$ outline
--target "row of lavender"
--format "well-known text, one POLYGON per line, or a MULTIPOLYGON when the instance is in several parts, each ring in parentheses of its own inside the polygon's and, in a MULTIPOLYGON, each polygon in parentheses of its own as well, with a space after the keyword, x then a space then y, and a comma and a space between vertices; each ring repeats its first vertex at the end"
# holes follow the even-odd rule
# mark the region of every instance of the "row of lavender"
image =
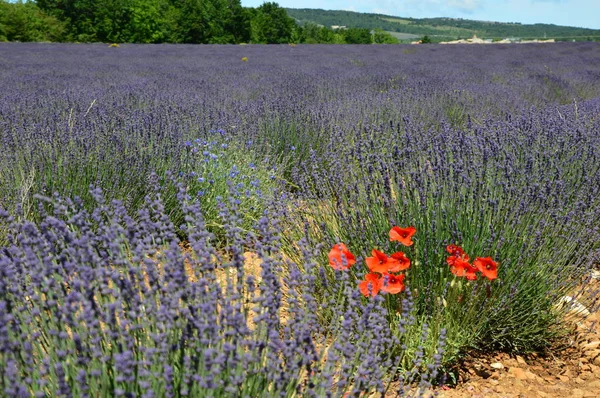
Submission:
POLYGON ((587 279, 591 267, 598 262, 600 206, 600 45, 584 44, 476 47, 350 46, 183 46, 17 45, 0 46, 0 141, 0 207, 5 209, 0 230, 0 306, 1 386, 8 396, 93 395, 95 390, 114 395, 270 396, 275 395, 339 396, 345 392, 403 390, 408 381, 443 382, 442 363, 450 363, 466 347, 540 350, 561 331, 559 300, 587 279), (458 244, 464 261, 487 258, 498 266, 496 278, 464 277, 445 249, 458 244), (409 266, 372 269, 371 248, 406 259, 409 266), (400 248, 386 236, 392 226, 415 226, 414 243, 400 248), (327 252, 339 241, 352 254, 352 264, 328 265, 327 252), (243 251, 257 251, 262 263, 259 279, 244 268, 243 251))
POLYGON ((485 48, 409 47, 361 47, 299 46, 264 47, 256 46, 218 47, 169 46, 109 48, 104 46, 22 45, 2 45, 2 95, 0 105, 0 125, 3 130, 0 181, 4 206, 9 207, 29 197, 15 188, 33 185, 28 191, 51 193, 57 190, 71 196, 77 195, 92 203, 87 186, 101 180, 109 195, 122 198, 134 208, 142 202, 148 172, 182 171, 182 143, 204 137, 212 130, 223 129, 238 142, 245 142, 272 158, 286 156, 295 148, 292 158, 296 163, 307 159, 309 149, 325 145, 332 131, 338 129, 348 134, 364 127, 408 119, 428 128, 444 120, 460 128, 470 121, 478 125, 515 112, 519 114, 531 106, 545 107, 549 104, 571 104, 575 101, 597 97, 600 90, 597 47, 593 44, 485 48))

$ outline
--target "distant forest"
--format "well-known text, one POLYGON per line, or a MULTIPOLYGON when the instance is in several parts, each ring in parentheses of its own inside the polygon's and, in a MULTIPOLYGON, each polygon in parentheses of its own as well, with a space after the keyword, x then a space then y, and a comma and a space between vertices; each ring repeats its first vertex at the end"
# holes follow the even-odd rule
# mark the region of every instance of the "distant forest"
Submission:
POLYGON ((284 9, 274 2, 267 2, 256 8, 242 7, 239 0, 42 0, 14 1, 0 0, 0 41, 139 43, 183 43, 216 44, 259 43, 265 44, 294 43, 366 44, 394 44, 402 41, 397 38, 423 37, 433 41, 471 37, 475 34, 482 38, 555 38, 559 40, 600 40, 600 30, 596 30, 539 24, 530 25, 484 22, 445 18, 415 19, 341 11, 328 11, 312 9, 284 9), (342 25, 345 29, 332 29, 333 25, 342 25))
POLYGON ((333 11, 317 9, 286 9, 289 15, 299 24, 312 23, 328 27, 335 26, 342 26, 371 29, 380 29, 384 31, 403 33, 447 39, 469 38, 475 35, 481 38, 501 39, 506 38, 535 39, 553 38, 557 40, 577 40, 600 41, 600 30, 544 24, 528 24, 491 22, 449 18, 427 18, 423 19, 405 18, 379 14, 361 13, 346 11, 333 11))

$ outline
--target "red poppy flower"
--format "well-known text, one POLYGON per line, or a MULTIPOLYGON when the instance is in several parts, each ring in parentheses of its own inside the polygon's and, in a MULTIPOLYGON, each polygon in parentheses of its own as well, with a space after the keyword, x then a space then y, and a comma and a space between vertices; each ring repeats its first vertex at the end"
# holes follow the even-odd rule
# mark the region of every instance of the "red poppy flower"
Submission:
POLYGON ((404 273, 399 275, 390 274, 383 274, 383 285, 381 289, 383 291, 392 294, 396 294, 402 292, 405 288, 403 281, 405 277, 404 273))
POLYGON ((370 271, 373 272, 385 273, 389 271, 390 266, 395 266, 398 262, 392 262, 390 258, 386 254, 375 249, 372 249, 372 257, 366 257, 365 262, 370 271))
POLYGON ((473 264, 484 276, 490 280, 497 279, 497 271, 498 263, 494 262, 491 257, 481 258, 477 257, 473 264))
POLYGON ((452 256, 458 257, 463 259, 467 261, 469 260, 469 257, 464 251, 462 247, 452 244, 446 247, 447 252, 452 256))
POLYGON ((337 270, 347 270, 356 263, 356 259, 354 255, 347 249, 346 245, 342 243, 338 243, 331 249, 328 255, 329 263, 331 267, 337 270))
POLYGON ((397 272, 408 269, 410 266, 410 259, 406 257, 406 255, 402 252, 397 252, 390 255, 389 262, 396 264, 389 267, 388 272, 397 272))
POLYGON ((468 264, 468 268, 467 266, 466 271, 465 276, 467 280, 477 280, 477 276, 476 271, 477 273, 477 268, 476 268, 470 264, 466 263, 468 264))
POLYGON ((472 268, 471 264, 467 261, 462 259, 455 256, 451 256, 446 259, 450 267, 450 271, 455 275, 459 277, 465 277, 468 271, 472 268))
POLYGON ((383 280, 378 273, 370 273, 365 275, 365 279, 359 283, 359 289, 364 296, 366 297, 370 296, 374 297, 378 294, 381 289, 383 285, 383 280))
POLYGON ((406 228, 402 228, 395 226, 389 231, 390 241, 397 241, 401 243, 406 246, 410 246, 414 243, 411 238, 416 232, 416 228, 411 226, 406 228))

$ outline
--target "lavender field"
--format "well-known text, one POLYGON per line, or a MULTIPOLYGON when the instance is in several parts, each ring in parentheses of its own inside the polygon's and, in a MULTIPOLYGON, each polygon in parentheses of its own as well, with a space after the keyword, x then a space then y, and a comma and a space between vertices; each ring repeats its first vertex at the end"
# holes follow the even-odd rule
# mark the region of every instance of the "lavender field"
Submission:
POLYGON ((568 306, 557 305, 568 295, 593 309, 597 293, 586 289, 591 270, 600 263, 600 45, 595 43, 459 46, 247 45, 243 46, 20 44, 0 45, 0 395, 11 397, 183 397, 345 397, 418 395, 429 387, 456 383, 452 365, 468 350, 543 351, 567 332, 568 306))

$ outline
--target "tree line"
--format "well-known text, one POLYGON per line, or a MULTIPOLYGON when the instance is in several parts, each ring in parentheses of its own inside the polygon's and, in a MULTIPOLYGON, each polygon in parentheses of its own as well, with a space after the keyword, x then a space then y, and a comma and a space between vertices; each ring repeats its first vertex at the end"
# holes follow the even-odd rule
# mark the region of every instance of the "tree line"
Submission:
POLYGON ((6 0, 0 0, 0 41, 93 42, 120 43, 183 43, 216 44, 257 43, 269 44, 290 43, 348 43, 357 44, 398 42, 393 36, 379 29, 353 28, 337 30, 311 23, 300 25, 276 2, 267 2, 256 8, 242 6, 240 0, 43 0, 10 2, 6 0))

